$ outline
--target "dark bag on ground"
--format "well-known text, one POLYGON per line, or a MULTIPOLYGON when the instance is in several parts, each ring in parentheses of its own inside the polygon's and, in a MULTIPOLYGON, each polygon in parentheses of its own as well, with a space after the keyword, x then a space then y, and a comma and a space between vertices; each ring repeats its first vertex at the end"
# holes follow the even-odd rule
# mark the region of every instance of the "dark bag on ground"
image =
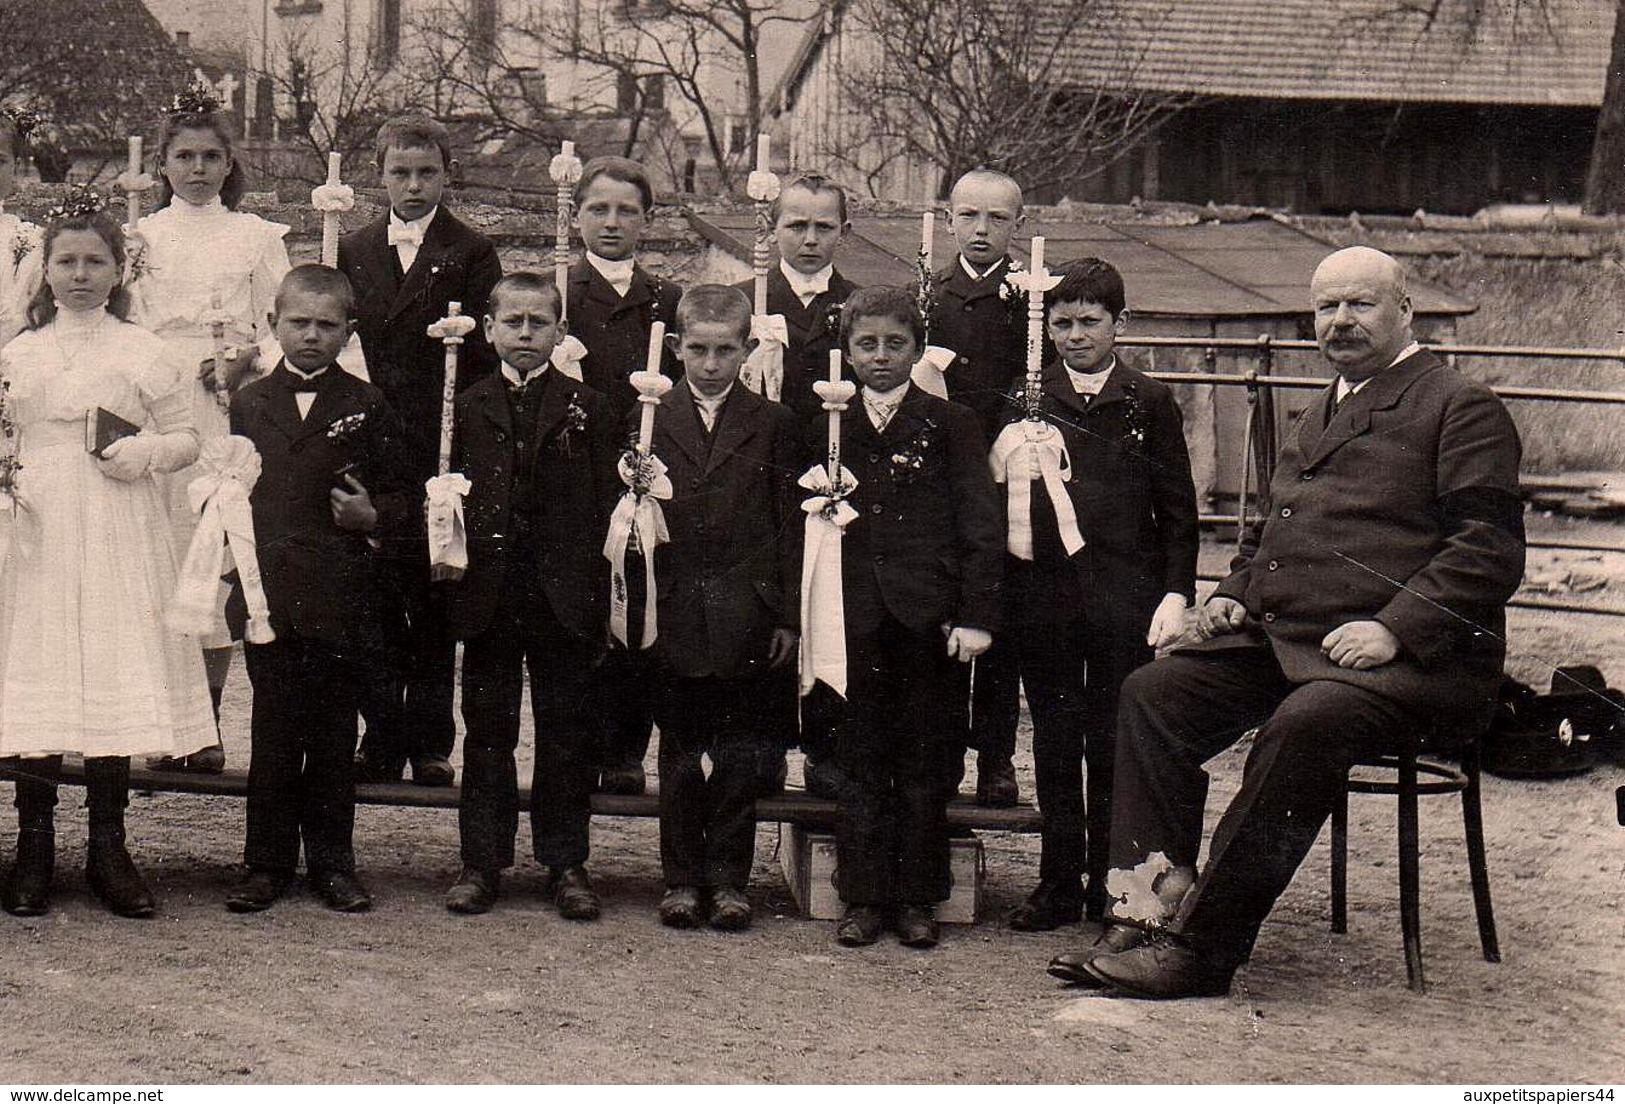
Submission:
POLYGON ((1498 704, 1483 746, 1483 768, 1491 773, 1508 778, 1556 777, 1586 772, 1599 762, 1625 763, 1625 692, 1608 688, 1602 674, 1593 666, 1580 665, 1555 669, 1549 693, 1541 694, 1514 679, 1503 678, 1498 704))

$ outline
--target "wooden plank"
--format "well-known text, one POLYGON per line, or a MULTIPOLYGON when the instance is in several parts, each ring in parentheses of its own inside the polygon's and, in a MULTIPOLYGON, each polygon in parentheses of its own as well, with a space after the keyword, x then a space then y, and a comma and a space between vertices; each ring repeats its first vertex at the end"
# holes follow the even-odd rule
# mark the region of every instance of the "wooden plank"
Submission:
MULTIPOLYGON (((243 798, 247 791, 247 771, 230 770, 218 775, 152 771, 132 764, 131 791, 173 793, 243 798)), ((1041 829, 1041 815, 1032 805, 1023 803, 1012 808, 988 808, 977 805, 971 795, 957 795, 948 803, 947 818, 950 829, 1036 833, 1041 829)), ((417 808, 456 809, 460 801, 461 787, 425 787, 406 782, 388 783, 363 783, 356 785, 356 804, 417 808)), ((760 822, 780 822, 826 827, 835 825, 835 802, 789 791, 781 796, 756 801, 756 819, 760 822)), ((652 790, 642 795, 594 794, 591 799, 593 814, 601 816, 658 817, 658 791, 652 790)), ((79 764, 65 764, 62 773, 63 783, 81 785, 84 778, 79 764)), ((519 793, 520 808, 529 807, 529 789, 521 785, 519 793)))

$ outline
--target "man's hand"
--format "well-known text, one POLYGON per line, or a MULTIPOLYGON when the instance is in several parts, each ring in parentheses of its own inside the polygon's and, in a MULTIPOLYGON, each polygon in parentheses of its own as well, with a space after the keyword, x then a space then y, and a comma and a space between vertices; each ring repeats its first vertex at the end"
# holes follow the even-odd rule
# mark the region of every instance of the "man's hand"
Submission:
POLYGON ((1185 626, 1186 603, 1183 595, 1168 593, 1160 602, 1154 613, 1146 638, 1146 643, 1158 650, 1172 646, 1183 634, 1185 626))
POLYGON ((378 514, 365 487, 351 474, 345 474, 345 482, 352 488, 353 494, 336 487, 330 490, 330 501, 333 519, 336 525, 348 531, 364 533, 370 532, 377 526, 378 514))
POLYGON ((1327 634, 1321 644, 1321 652, 1335 664, 1343 669, 1366 670, 1391 662, 1399 653, 1401 646, 1399 639, 1384 625, 1374 619, 1345 623, 1327 634))
POLYGON ((202 360, 199 365, 198 378, 209 391, 217 390, 222 371, 227 390, 234 393, 255 371, 258 353, 257 347, 250 345, 229 348, 227 352, 223 368, 217 366, 212 356, 202 360))
POLYGON ((795 656, 799 638, 798 633, 794 630, 786 628, 776 628, 772 634, 769 650, 769 663, 771 668, 781 668, 795 656))
POLYGON ((1242 603, 1232 598, 1215 595, 1199 611, 1196 626, 1198 636, 1203 639, 1235 632, 1241 628, 1246 618, 1246 608, 1242 603))
POLYGON ((988 631, 967 627, 953 627, 948 630, 947 643, 947 655, 966 664, 988 650, 992 642, 992 636, 988 631))

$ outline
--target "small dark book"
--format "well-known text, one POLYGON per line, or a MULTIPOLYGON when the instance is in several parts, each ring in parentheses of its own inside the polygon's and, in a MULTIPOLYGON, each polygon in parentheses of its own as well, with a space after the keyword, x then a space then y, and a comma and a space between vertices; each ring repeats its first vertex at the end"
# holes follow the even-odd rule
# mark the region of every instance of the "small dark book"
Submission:
POLYGON ((95 457, 102 458, 105 449, 114 442, 138 434, 142 427, 100 406, 86 413, 86 449, 95 457))

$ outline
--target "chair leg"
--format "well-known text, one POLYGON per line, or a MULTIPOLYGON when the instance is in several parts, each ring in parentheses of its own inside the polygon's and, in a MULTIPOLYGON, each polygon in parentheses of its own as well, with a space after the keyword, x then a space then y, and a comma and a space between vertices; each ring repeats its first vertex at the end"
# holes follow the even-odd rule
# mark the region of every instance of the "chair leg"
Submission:
POLYGON ((1346 785, 1340 790, 1333 808, 1331 818, 1331 928, 1334 933, 1342 934, 1347 932, 1347 846, 1348 824, 1348 793, 1346 785))
POLYGON ((1484 959, 1489 962, 1501 962, 1490 891, 1481 807, 1481 786, 1478 748, 1474 745, 1463 752, 1461 765, 1468 782, 1461 794, 1465 837, 1476 916, 1484 959))
POLYGON ((1418 992, 1426 991, 1420 941, 1418 784, 1416 759, 1413 751, 1401 756, 1399 768, 1398 825, 1401 918, 1409 988, 1418 992))

